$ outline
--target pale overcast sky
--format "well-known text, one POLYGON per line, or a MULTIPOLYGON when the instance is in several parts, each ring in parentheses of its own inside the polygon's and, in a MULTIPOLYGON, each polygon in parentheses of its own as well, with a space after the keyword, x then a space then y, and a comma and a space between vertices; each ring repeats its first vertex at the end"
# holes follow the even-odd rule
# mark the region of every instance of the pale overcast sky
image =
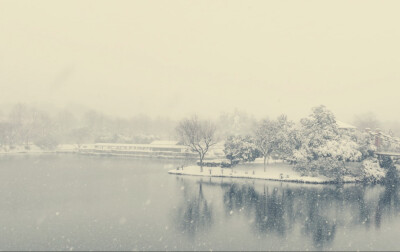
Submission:
POLYGON ((231 111, 236 108, 261 116, 275 116, 283 112, 295 120, 309 114, 312 107, 323 103, 343 120, 351 120, 355 114, 372 111, 382 119, 400 119, 397 110, 400 106, 400 1, 232 1, 147 1, 69 1, 8 1, 0 0, 0 103, 23 102, 47 103, 62 106, 69 103, 78 103, 111 114, 129 116, 138 113, 179 117, 195 112, 205 115, 217 115, 222 111, 231 111))

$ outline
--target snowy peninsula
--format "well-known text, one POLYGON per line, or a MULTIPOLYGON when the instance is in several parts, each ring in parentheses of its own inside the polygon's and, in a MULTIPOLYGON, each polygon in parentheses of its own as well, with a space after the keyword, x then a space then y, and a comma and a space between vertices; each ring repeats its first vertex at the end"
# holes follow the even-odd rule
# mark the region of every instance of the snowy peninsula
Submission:
MULTIPOLYGON (((315 176, 303 176, 298 172, 294 170, 292 165, 279 161, 274 161, 268 165, 265 172, 264 171, 262 158, 255 161, 256 162, 240 164, 232 168, 210 167, 203 167, 203 172, 200 172, 200 167, 196 165, 184 167, 180 167, 168 171, 169 174, 198 176, 213 177, 244 178, 247 179, 258 179, 278 181, 315 184, 321 184, 338 183, 335 179, 321 175, 315 176)), ((361 170, 365 172, 358 172, 358 176, 344 176, 342 182, 349 183, 361 182, 368 178, 382 179, 385 175, 384 170, 376 163, 369 161, 362 164, 358 163, 347 164, 354 170, 361 170)))

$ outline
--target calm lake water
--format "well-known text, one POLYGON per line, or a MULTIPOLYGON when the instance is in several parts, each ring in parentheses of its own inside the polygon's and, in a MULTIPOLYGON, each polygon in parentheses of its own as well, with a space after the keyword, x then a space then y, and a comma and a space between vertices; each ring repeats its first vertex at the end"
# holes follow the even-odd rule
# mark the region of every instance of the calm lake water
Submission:
POLYGON ((169 175, 167 171, 181 164, 181 161, 124 159, 86 156, 53 154, 49 155, 24 155, 0 156, 0 250, 322 250, 399 250, 400 210, 398 185, 382 186, 345 185, 341 187, 326 185, 305 185, 255 180, 222 179, 169 175))

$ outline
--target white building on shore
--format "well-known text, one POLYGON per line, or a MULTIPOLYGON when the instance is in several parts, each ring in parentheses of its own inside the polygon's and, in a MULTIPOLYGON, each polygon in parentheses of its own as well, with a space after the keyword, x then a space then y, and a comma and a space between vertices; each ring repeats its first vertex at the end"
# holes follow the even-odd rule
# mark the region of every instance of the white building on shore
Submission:
POLYGON ((125 156, 145 157, 160 158, 191 158, 197 158, 197 154, 192 152, 185 146, 179 145, 177 141, 154 141, 149 144, 133 144, 111 143, 99 143, 83 145, 79 152, 83 154, 96 155, 102 155, 125 156))

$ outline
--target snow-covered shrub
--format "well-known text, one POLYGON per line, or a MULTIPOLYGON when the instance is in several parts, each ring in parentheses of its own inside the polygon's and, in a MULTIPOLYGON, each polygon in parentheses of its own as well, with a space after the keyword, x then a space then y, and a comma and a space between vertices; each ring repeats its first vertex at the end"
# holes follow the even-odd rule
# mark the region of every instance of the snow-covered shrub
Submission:
POLYGON ((251 162, 260 156, 260 154, 256 146, 252 137, 248 135, 244 136, 237 135, 239 136, 229 136, 225 142, 224 147, 224 152, 227 159, 231 161, 231 165, 237 164, 239 160, 246 162, 251 162))
POLYGON ((367 182, 376 182, 380 181, 384 179, 386 174, 385 170, 381 167, 376 159, 367 159, 362 162, 362 174, 363 178, 362 179, 367 182))
POLYGON ((374 137, 373 137, 369 134, 365 132, 361 132, 357 131, 353 134, 355 134, 356 140, 359 146, 359 150, 362 154, 362 159, 365 159, 373 156, 375 151, 377 150, 377 149, 374 143, 374 137))
MULTIPOLYGON (((234 160, 233 163, 228 160, 205 160, 207 161, 203 161, 203 166, 208 167, 230 167, 238 164, 239 162, 239 160, 234 160)), ((198 167, 199 166, 201 165, 199 161, 197 163, 198 167)))
POLYGON ((357 148, 358 150, 361 154, 361 161, 365 159, 369 158, 373 156, 375 151, 376 151, 376 147, 374 143, 375 139, 374 138, 371 134, 357 130, 353 131, 342 131, 340 135, 341 135, 341 138, 349 139, 350 140, 358 145, 357 148))
POLYGON ((343 176, 349 174, 343 162, 335 158, 331 157, 323 157, 318 159, 300 162, 295 164, 295 169, 300 172, 302 176, 312 176, 314 177, 320 175, 336 179, 340 181, 343 176))
POLYGON ((322 145, 315 149, 315 151, 319 157, 332 157, 342 161, 358 161, 362 158, 362 153, 358 150, 359 146, 359 145, 350 139, 345 137, 340 137, 342 138, 327 141, 324 145, 322 145))

